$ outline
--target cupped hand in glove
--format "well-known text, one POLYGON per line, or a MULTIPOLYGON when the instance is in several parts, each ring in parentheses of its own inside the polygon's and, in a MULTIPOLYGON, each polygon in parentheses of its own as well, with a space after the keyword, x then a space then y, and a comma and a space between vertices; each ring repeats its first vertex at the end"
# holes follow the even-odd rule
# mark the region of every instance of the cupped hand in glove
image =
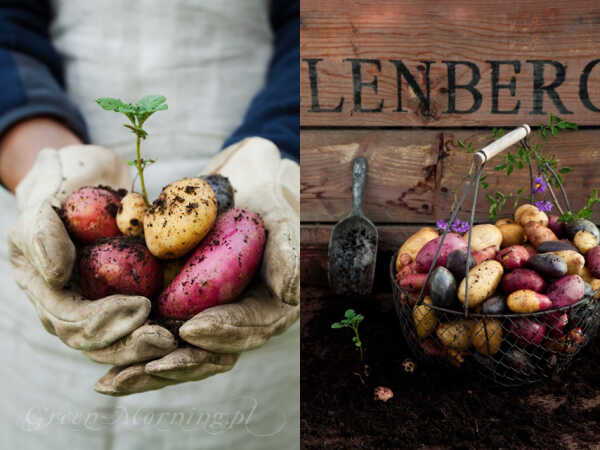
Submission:
POLYGON ((140 350, 138 357, 132 359, 159 357, 171 351, 176 345, 174 337, 166 330, 160 334, 143 332, 144 328, 132 337, 127 337, 146 322, 151 306, 149 299, 141 296, 113 295, 93 301, 88 300, 68 287, 76 256, 75 246, 56 211, 71 193, 83 186, 107 185, 116 189, 130 187, 129 168, 110 151, 102 147, 86 145, 75 145, 58 150, 47 148, 40 152, 32 168, 16 189, 16 197, 20 215, 9 235, 10 254, 15 280, 26 293, 35 308, 42 323, 49 332, 56 335, 67 345, 76 349, 95 352, 108 347, 122 339, 127 340, 129 354, 135 353, 132 348, 140 350))
MULTIPOLYGON (((297 163, 281 158, 279 151, 273 143, 261 138, 250 138, 227 148, 212 160, 205 173, 227 176, 235 190, 235 206, 258 212, 262 216, 268 235, 260 273, 254 283, 233 303, 211 307, 199 313, 184 323, 179 329, 181 339, 192 345, 179 348, 158 359, 144 364, 120 365, 114 367, 96 383, 95 390, 110 395, 123 395, 155 389, 178 383, 203 379, 213 374, 230 370, 236 362, 239 353, 262 346, 269 338, 284 331, 298 319, 300 311, 299 302, 300 280, 299 271, 299 167, 297 163)), ((125 341, 118 345, 127 346, 125 341)))

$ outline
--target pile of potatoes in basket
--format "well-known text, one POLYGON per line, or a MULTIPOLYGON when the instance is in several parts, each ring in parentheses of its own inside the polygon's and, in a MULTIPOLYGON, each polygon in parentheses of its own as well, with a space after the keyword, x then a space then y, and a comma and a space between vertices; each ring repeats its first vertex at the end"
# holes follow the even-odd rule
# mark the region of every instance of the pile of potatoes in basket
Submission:
POLYGON ((535 205, 525 204, 516 209, 513 219, 502 219, 493 224, 474 225, 471 231, 471 253, 467 259, 467 234, 448 233, 441 247, 421 304, 415 305, 411 298, 416 299, 424 285, 442 236, 432 227, 424 227, 408 238, 399 250, 396 262, 396 280, 401 289, 410 295, 402 295, 403 305, 412 308, 412 319, 422 348, 427 355, 445 358, 455 365, 460 365, 471 348, 481 355, 496 355, 506 340, 517 345, 506 346, 506 357, 512 365, 522 368, 528 365, 527 354, 518 348, 542 348, 553 353, 573 353, 585 340, 584 332, 594 319, 597 297, 593 294, 600 286, 600 232, 594 223, 583 218, 566 224, 540 210, 535 205), (487 315, 467 319, 429 307, 433 305, 449 310, 464 311, 466 301, 470 312, 487 315), (584 299, 576 308, 538 315, 532 313, 573 305, 584 299), (467 287, 465 272, 469 267, 467 287))
POLYGON ((261 262, 266 236, 262 219, 256 212, 233 207, 233 189, 228 179, 218 174, 199 178, 185 178, 167 185, 152 205, 146 205, 142 196, 136 192, 116 191, 107 186, 84 187, 71 194, 62 206, 60 214, 77 249, 77 262, 74 272, 73 285, 78 284, 83 297, 93 300, 114 294, 141 295, 152 300, 153 317, 180 323, 209 307, 235 300, 254 276, 261 262))

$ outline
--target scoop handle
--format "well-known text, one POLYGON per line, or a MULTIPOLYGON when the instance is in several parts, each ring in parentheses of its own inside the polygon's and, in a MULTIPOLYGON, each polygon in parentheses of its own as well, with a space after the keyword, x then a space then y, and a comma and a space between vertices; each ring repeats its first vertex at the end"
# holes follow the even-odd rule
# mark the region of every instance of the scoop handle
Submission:
POLYGON ((514 130, 506 134, 475 153, 473 157, 474 162, 479 165, 482 165, 503 151, 526 137, 531 131, 529 125, 523 124, 514 130))
POLYGON ((353 160, 353 207, 352 211, 353 215, 362 215, 362 199, 363 195, 366 176, 367 166, 367 160, 363 157, 358 157, 353 160))

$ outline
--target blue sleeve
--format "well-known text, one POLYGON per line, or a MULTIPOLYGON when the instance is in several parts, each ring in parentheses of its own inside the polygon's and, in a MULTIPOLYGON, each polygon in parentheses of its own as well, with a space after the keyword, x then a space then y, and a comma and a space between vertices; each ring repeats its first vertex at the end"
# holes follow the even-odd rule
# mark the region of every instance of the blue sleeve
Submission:
POLYGON ((0 87, 0 135, 17 122, 35 116, 50 116, 55 117, 71 129, 84 141, 88 141, 86 124, 81 114, 65 93, 61 59, 49 40, 48 28, 53 15, 48 0, 0 0, 0 87))
POLYGON ((272 141, 278 146, 284 156, 299 162, 299 34, 300 4, 299 0, 272 0, 270 18, 274 33, 274 52, 268 71, 265 86, 254 98, 250 104, 241 125, 225 143, 224 147, 237 142, 247 137, 256 136, 263 137, 272 141))

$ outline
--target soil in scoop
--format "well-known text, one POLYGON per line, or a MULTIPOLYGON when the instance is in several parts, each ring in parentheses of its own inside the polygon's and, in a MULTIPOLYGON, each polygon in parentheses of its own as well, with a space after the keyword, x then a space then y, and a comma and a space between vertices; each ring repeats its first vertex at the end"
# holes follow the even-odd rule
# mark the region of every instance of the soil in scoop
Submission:
POLYGON ((580 354, 561 378, 525 387, 509 389, 497 387, 479 378, 463 379, 439 368, 419 366, 413 375, 407 375, 402 368, 402 361, 411 356, 403 339, 390 295, 380 295, 366 301, 324 297, 318 291, 302 288, 301 421, 302 449, 326 449, 513 448, 578 449, 600 447, 600 339, 596 338, 580 354), (360 327, 361 337, 365 343, 370 375, 365 377, 352 343, 350 329, 331 330, 331 323, 339 320, 350 306, 366 316, 360 327), (395 396, 386 403, 374 400, 374 388, 385 385, 393 390, 395 396))

